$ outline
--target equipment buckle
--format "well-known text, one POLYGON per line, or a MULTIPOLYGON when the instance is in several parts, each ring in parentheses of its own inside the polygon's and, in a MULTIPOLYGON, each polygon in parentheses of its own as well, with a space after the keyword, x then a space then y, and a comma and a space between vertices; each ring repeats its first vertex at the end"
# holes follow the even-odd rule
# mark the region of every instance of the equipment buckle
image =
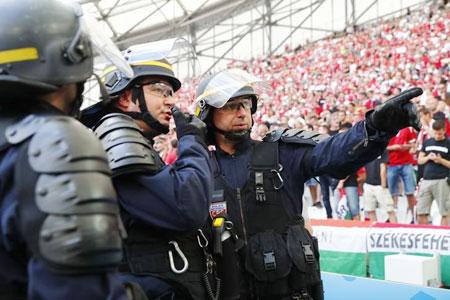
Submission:
POLYGON ((255 183, 256 197, 256 201, 261 203, 266 201, 266 198, 264 188, 264 176, 262 172, 255 172, 255 183))
POLYGON ((306 290, 302 290, 298 293, 292 294, 291 297, 292 300, 314 300, 309 294, 306 290))
POLYGON ((311 244, 302 242, 302 246, 305 257, 307 263, 311 264, 314 263, 315 259, 315 257, 312 248, 311 244))
POLYGON ((264 186, 256 186, 256 201, 259 202, 265 202, 266 200, 265 193, 263 187, 264 186))
POLYGON ((173 246, 180 257, 182 259, 183 263, 184 264, 182 269, 177 269, 174 262, 172 250, 170 250, 168 251, 170 267, 173 272, 177 274, 181 274, 187 271, 188 267, 189 267, 189 263, 186 257, 180 248, 177 242, 175 241, 169 241, 169 244, 173 246))
POLYGON ((276 269, 276 262, 274 254, 274 252, 272 251, 268 252, 265 252, 263 253, 264 257, 264 262, 265 270, 267 271, 271 271, 276 269))

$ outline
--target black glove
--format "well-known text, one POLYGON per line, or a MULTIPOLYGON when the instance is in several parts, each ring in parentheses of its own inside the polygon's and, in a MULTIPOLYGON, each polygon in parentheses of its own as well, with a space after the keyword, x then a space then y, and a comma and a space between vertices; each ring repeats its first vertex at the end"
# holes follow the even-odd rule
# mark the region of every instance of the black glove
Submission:
POLYGON ((180 111, 177 107, 172 107, 172 113, 176 127, 176 131, 178 139, 186 135, 194 135, 197 141, 206 147, 206 135, 207 127, 205 123, 198 118, 193 115, 187 114, 180 111))
POLYGON ((385 102, 366 114, 366 121, 369 128, 370 129, 376 130, 389 133, 390 135, 394 135, 401 129, 411 126, 416 130, 419 131, 421 127, 420 119, 419 118, 416 107, 410 100, 422 94, 424 90, 416 87, 405 91, 389 99, 385 102))

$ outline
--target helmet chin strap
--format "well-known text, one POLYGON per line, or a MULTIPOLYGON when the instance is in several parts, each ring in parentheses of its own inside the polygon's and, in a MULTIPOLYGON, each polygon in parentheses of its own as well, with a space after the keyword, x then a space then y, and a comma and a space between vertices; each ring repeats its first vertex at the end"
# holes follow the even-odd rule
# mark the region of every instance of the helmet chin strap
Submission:
POLYGON ((250 138, 250 134, 251 128, 246 130, 238 131, 225 131, 220 129, 215 126, 213 126, 214 130, 224 135, 225 138, 231 141, 237 142, 241 142, 242 141, 250 138))
POLYGON ((80 119, 81 113, 81 106, 83 102, 83 96, 84 86, 84 82, 79 82, 75 85, 77 85, 77 94, 75 99, 69 112, 69 115, 77 119, 80 119))
POLYGON ((148 110, 145 100, 143 89, 140 85, 132 89, 132 99, 134 102, 136 98, 137 99, 141 113, 136 113, 128 114, 135 119, 139 119, 143 121, 151 128, 157 132, 161 134, 167 134, 169 131, 169 127, 162 124, 156 119, 154 118, 148 110))

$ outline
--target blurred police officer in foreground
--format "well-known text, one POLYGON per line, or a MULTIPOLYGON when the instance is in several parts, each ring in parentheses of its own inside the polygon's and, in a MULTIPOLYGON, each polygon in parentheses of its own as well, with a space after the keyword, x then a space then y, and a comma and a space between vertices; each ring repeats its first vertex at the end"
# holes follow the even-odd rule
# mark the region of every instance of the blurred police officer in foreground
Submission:
POLYGON ((200 83, 197 92, 197 115, 207 124, 209 142, 215 145, 216 150, 213 154, 213 166, 215 182, 213 200, 209 211, 213 219, 213 231, 221 233, 220 241, 225 241, 224 231, 231 230, 238 253, 238 268, 234 268, 236 275, 231 272, 230 262, 236 258, 215 243, 214 253, 222 257, 221 269, 224 288, 223 292, 224 298, 257 299, 324 299, 319 267, 319 256, 317 243, 304 228, 304 222, 301 216, 303 188, 305 180, 325 173, 337 178, 342 178, 358 169, 367 162, 373 160, 383 152, 391 136, 395 135, 399 129, 409 126, 419 127, 414 105, 408 101, 422 93, 421 89, 415 88, 396 96, 366 115, 366 119, 357 123, 348 131, 332 137, 323 136, 317 133, 294 129, 279 129, 268 134, 262 142, 252 141, 249 136, 253 121, 252 116, 257 110, 258 94, 255 89, 259 82, 250 75, 240 70, 226 70, 209 77, 200 83), (239 282, 233 281, 238 275, 242 276, 239 282))
POLYGON ((127 299, 127 293, 115 273, 122 257, 121 230, 116 196, 110 177, 111 173, 106 155, 99 140, 79 122, 72 118, 79 113, 84 82, 91 76, 93 68, 93 51, 90 36, 79 4, 50 0, 2 0, 0 6, 0 126, 0 299, 127 299))
POLYGON ((130 78, 115 68, 107 70, 104 78, 110 100, 97 103, 83 112, 82 121, 88 126, 92 127, 107 151, 114 175, 114 185, 118 194, 122 217, 129 237, 124 241, 126 261, 120 269, 126 279, 140 284, 151 299, 206 299, 204 283, 206 270, 206 258, 200 245, 206 245, 206 239, 196 230, 204 225, 207 219, 209 200, 212 190, 211 169, 205 144, 205 135, 206 125, 196 117, 183 114, 175 106, 174 94, 182 85, 174 75, 171 64, 164 58, 157 59, 137 45, 124 52, 134 71, 134 76, 130 78), (175 122, 178 141, 178 160, 173 165, 165 165, 152 146, 152 137, 169 132, 169 121, 173 117, 175 122))

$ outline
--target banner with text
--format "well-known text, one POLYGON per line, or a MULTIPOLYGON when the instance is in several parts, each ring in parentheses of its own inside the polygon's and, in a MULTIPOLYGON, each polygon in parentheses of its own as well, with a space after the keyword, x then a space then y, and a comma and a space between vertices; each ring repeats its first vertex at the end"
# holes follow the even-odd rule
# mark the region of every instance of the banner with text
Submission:
POLYGON ((401 253, 410 254, 427 255, 431 256, 436 253, 441 254, 441 269, 442 281, 446 286, 450 286, 450 231, 448 227, 427 226, 394 224, 383 224, 377 223, 368 231, 367 242, 367 246, 369 257, 369 273, 374 278, 384 279, 384 257, 387 255, 401 253))

